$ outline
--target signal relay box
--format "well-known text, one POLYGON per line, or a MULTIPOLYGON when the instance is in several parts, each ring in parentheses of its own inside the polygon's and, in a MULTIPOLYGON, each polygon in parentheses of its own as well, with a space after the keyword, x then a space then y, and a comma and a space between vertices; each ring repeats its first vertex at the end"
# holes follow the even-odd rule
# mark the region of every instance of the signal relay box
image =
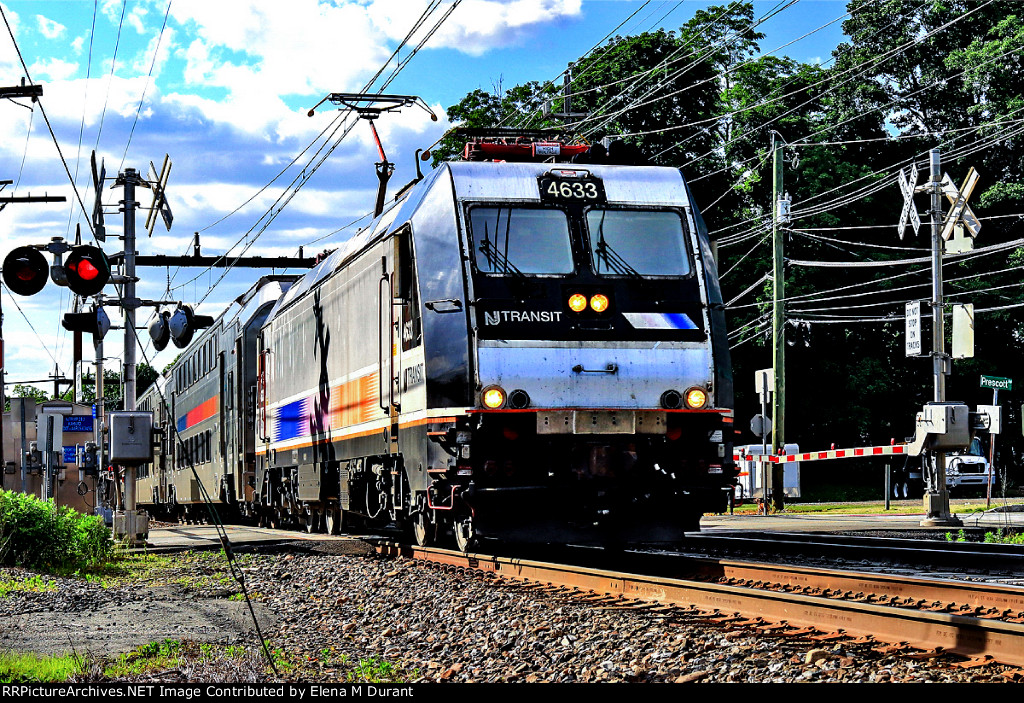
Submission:
POLYGON ((153 461, 153 413, 148 411, 117 411, 109 414, 109 459, 112 464, 129 466, 146 464, 153 461))

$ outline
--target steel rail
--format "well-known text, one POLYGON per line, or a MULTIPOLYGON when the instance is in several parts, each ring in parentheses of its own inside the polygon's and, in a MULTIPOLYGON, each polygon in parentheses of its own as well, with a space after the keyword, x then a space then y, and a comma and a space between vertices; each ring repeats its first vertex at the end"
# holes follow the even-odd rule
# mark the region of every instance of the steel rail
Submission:
POLYGON ((964 568, 990 566, 997 562, 1002 569, 1024 568, 1024 551, 1017 545, 963 542, 945 542, 937 540, 807 533, 776 532, 742 533, 695 534, 687 536, 687 550, 691 552, 695 550, 730 549, 738 550, 765 549, 764 545, 768 545, 766 553, 812 554, 819 553, 846 558, 883 558, 897 559, 912 563, 964 568))
POLYGON ((775 586, 801 590, 805 594, 830 593, 826 597, 837 597, 841 594, 864 599, 899 601, 898 607, 916 607, 909 602, 915 602, 920 607, 945 608, 949 613, 958 609, 987 610, 992 618, 998 612, 1024 619, 1024 587, 973 581, 955 581, 926 577, 915 577, 899 574, 873 573, 832 569, 763 564, 723 560, 710 560, 692 566, 698 578, 728 582, 741 582, 769 584, 775 586))
MULTIPOLYGON (((382 555, 413 558, 489 573, 518 582, 548 584, 578 595, 607 594, 628 603, 638 601, 667 606, 695 608, 719 616, 745 618, 749 624, 778 623, 803 636, 817 632, 822 638, 849 637, 974 658, 991 658, 994 662, 1024 667, 1024 623, 955 613, 871 603, 861 599, 847 600, 767 588, 786 571, 790 580, 796 579, 800 569, 750 564, 725 564, 724 572, 742 573, 746 581, 760 573, 756 585, 734 585, 604 570, 387 543, 380 543, 377 548, 382 555)), ((862 585, 869 591, 880 585, 892 592, 901 592, 899 580, 925 582, 934 587, 950 586, 960 597, 978 584, 964 584, 829 570, 814 570, 805 576, 809 585, 818 580, 839 579, 831 585, 862 585)), ((1024 601, 1024 593, 1006 593, 1007 610, 1024 601)))

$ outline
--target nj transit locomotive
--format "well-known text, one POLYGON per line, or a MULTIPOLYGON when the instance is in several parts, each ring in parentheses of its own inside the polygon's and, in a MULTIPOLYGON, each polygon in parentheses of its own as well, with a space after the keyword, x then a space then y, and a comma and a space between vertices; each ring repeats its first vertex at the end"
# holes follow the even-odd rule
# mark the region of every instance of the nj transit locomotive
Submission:
POLYGON ((737 473, 732 461, 733 388, 720 291, 706 228, 678 169, 646 166, 490 161, 485 144, 466 151, 477 161, 445 162, 397 198, 394 206, 298 280, 263 279, 185 352, 166 381, 172 424, 183 441, 169 443, 137 494, 190 516, 201 498, 190 467, 194 463, 211 498, 270 525, 297 523, 312 531, 389 524, 406 525, 421 545, 452 534, 459 549, 470 549, 477 539, 623 544, 673 541, 698 528, 702 513, 724 511, 737 473))

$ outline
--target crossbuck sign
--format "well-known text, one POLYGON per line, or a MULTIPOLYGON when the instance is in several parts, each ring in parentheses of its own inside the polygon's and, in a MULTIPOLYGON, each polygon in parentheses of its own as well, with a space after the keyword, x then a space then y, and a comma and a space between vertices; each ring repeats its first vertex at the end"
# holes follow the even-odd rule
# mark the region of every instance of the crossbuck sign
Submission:
POLYGON ((972 166, 961 188, 958 190, 949 176, 944 173, 941 185, 943 193, 952 205, 945 219, 942 232, 942 238, 948 241, 952 235, 957 224, 962 224, 969 235, 974 239, 981 230, 981 224, 967 203, 980 176, 972 166))
POLYGON ((915 236, 918 232, 921 225, 921 221, 918 213, 913 203, 913 198, 918 177, 916 163, 911 166, 909 177, 902 168, 898 178, 899 184, 904 196, 904 203, 898 227, 900 239, 903 239, 905 229, 908 223, 908 216, 913 226, 915 236))

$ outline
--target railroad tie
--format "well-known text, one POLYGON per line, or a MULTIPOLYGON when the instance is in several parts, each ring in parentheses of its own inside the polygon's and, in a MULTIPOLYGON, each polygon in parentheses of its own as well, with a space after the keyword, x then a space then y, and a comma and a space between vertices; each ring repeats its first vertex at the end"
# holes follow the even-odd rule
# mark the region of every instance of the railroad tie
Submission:
POLYGON ((809 637, 822 634, 820 630, 812 627, 804 627, 788 631, 784 633, 786 636, 793 637, 809 637))
POLYGON ((907 642, 900 642, 895 644, 887 644, 872 648, 872 651, 885 655, 907 652, 906 651, 912 648, 907 642))
POLYGON ((958 668, 967 669, 976 668, 996 663, 995 659, 990 655, 982 655, 982 656, 969 659, 966 661, 953 663, 952 666, 958 668))

